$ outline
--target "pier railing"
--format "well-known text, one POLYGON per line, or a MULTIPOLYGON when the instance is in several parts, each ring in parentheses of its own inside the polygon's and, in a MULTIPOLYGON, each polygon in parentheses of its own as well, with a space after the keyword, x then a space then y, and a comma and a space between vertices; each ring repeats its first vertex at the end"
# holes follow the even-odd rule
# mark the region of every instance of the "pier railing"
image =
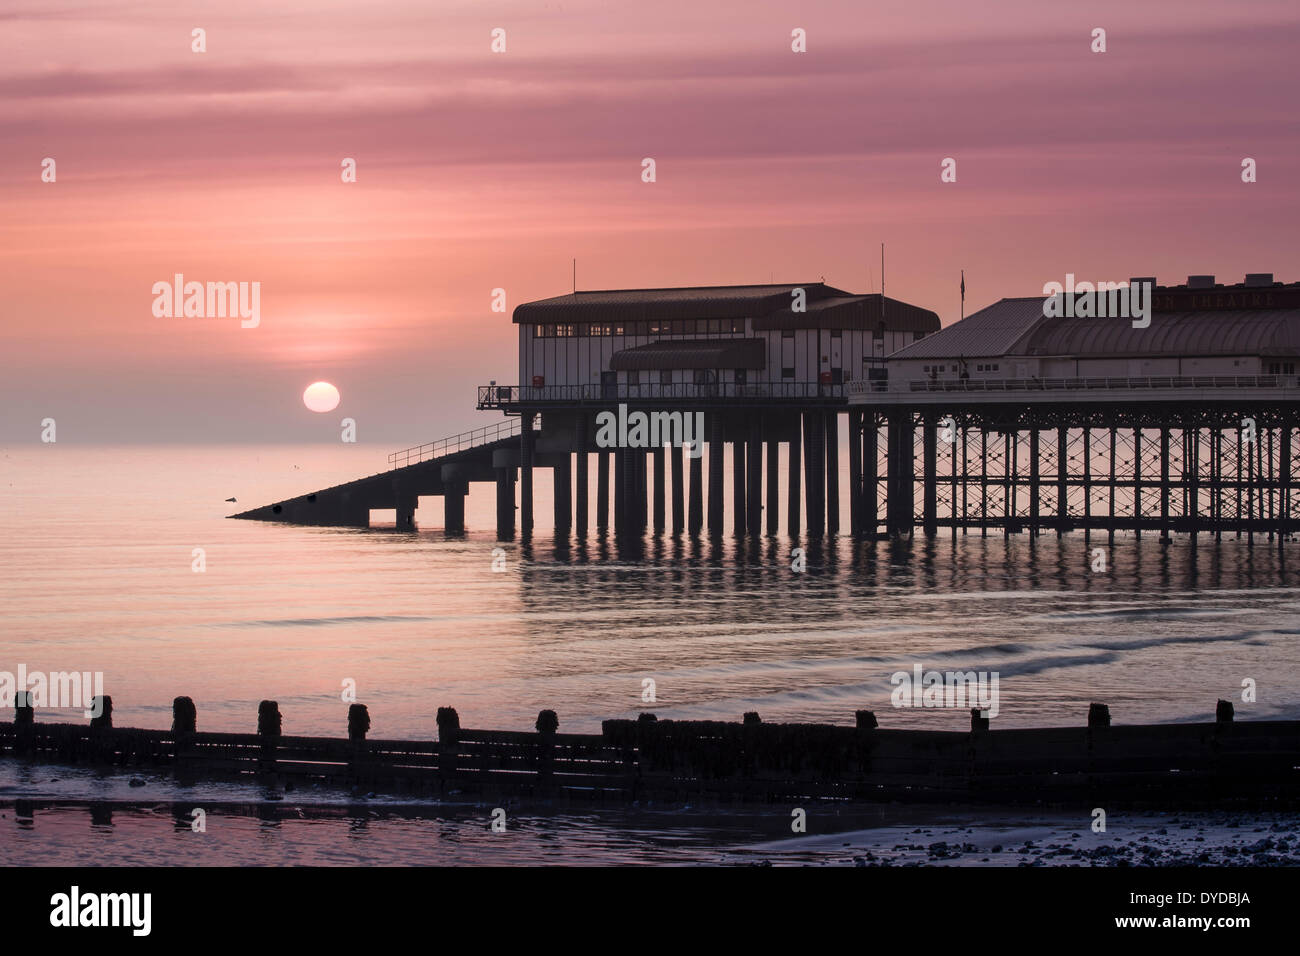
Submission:
MULTIPOLYGON (((1249 376, 1162 376, 986 379, 924 379, 906 381, 907 390, 914 392, 955 392, 959 393, 1065 391, 1150 389, 1276 388, 1296 388, 1296 377, 1288 375, 1253 375, 1249 376)), ((848 395, 858 395, 899 390, 890 388, 888 380, 870 381, 862 380, 848 383, 848 395)))
POLYGON ((491 426, 476 429, 436 441, 415 446, 388 454, 390 470, 437 458, 514 436, 520 434, 520 419, 512 418, 491 426))
POLYGON ((627 401, 729 401, 778 399, 787 400, 812 399, 828 400, 841 399, 846 396, 846 384, 828 384, 813 382, 773 382, 751 383, 722 382, 692 383, 603 384, 599 383, 552 386, 478 386, 477 408, 482 409, 501 409, 519 405, 550 402, 579 403, 593 403, 627 401))

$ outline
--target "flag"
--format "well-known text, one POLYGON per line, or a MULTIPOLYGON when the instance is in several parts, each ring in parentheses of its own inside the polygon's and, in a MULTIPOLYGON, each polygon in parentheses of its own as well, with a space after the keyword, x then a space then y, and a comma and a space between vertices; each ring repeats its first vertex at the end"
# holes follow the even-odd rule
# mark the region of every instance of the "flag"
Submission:
POLYGON ((965 289, 964 274, 964 269, 961 272, 961 286, 960 284, 961 299, 964 304, 965 289))

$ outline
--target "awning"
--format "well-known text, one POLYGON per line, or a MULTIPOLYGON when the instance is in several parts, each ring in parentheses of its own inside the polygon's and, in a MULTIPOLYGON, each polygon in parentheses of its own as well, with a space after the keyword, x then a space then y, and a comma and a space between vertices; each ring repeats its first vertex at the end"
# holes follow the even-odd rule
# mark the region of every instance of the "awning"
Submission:
POLYGON ((719 369, 766 369, 766 343, 764 339, 744 338, 738 339, 662 341, 618 351, 611 357, 610 366, 611 370, 719 369))

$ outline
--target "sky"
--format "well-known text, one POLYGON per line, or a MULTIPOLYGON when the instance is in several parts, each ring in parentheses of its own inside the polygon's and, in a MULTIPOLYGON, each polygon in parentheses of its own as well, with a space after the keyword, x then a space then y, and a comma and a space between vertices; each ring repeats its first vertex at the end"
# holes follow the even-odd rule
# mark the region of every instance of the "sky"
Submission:
POLYGON ((1252 271, 1300 281, 1300 186, 1300 5, 1293 0, 1100 2, 909 0, 894 2, 420 0, 416 2, 207 2, 0 0, 0 443, 39 443, 44 418, 55 418, 59 443, 339 442, 341 418, 353 417, 358 441, 382 453, 491 423, 497 415, 474 410, 474 386, 517 378, 516 328, 491 306, 494 288, 506 289, 506 306, 570 292, 575 257, 579 289, 824 280, 854 293, 880 290, 880 243, 886 243, 887 294, 958 320, 960 271, 965 269, 967 313, 1005 296, 1039 294, 1047 281, 1155 276, 1163 283, 1206 272, 1231 282, 1252 271), (243 329, 238 318, 156 317, 152 287, 179 272, 191 281, 260 282, 260 325, 243 329), (337 384, 343 402, 327 415, 305 409, 301 391, 316 379, 337 384), (1257 160, 1257 183, 1241 182, 1242 158, 1257 160), (940 182, 940 162, 956 159, 957 182, 940 182), (807 53, 791 51, 793 29, 806 30, 807 53), (656 182, 641 181, 644 157, 656 160, 656 182), (356 159, 356 182, 342 182, 343 159, 356 159), (1096 27, 1106 29, 1106 53, 1091 52, 1096 27), (205 30, 206 52, 193 52, 193 29, 205 30), (505 52, 491 51, 495 28, 505 30, 505 52), (44 159, 55 160, 55 182, 42 181, 44 159))

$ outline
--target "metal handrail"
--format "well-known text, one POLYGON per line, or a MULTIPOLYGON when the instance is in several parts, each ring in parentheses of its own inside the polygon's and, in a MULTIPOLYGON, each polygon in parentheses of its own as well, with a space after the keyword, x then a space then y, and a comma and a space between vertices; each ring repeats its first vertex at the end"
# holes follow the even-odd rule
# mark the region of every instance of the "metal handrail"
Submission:
POLYGON ((520 434, 520 419, 512 418, 496 424, 394 452, 388 455, 390 470, 471 448, 520 434))
POLYGON ((491 385, 478 387, 478 405, 479 409, 504 407, 521 403, 552 401, 600 401, 677 399, 840 398, 845 397, 845 384, 823 384, 815 382, 759 382, 751 383, 719 382, 693 383, 655 383, 635 384, 619 383, 615 384, 593 383, 550 386, 505 386, 491 385))
MULTIPOLYGON (((1279 375, 1253 375, 1249 376, 1162 376, 1079 378, 957 379, 924 379, 906 381, 908 391, 943 392, 1040 391, 1110 389, 1132 389, 1253 387, 1286 388, 1295 387, 1295 377, 1279 375)), ((855 381, 849 385, 849 394, 893 391, 885 381, 855 381)))

